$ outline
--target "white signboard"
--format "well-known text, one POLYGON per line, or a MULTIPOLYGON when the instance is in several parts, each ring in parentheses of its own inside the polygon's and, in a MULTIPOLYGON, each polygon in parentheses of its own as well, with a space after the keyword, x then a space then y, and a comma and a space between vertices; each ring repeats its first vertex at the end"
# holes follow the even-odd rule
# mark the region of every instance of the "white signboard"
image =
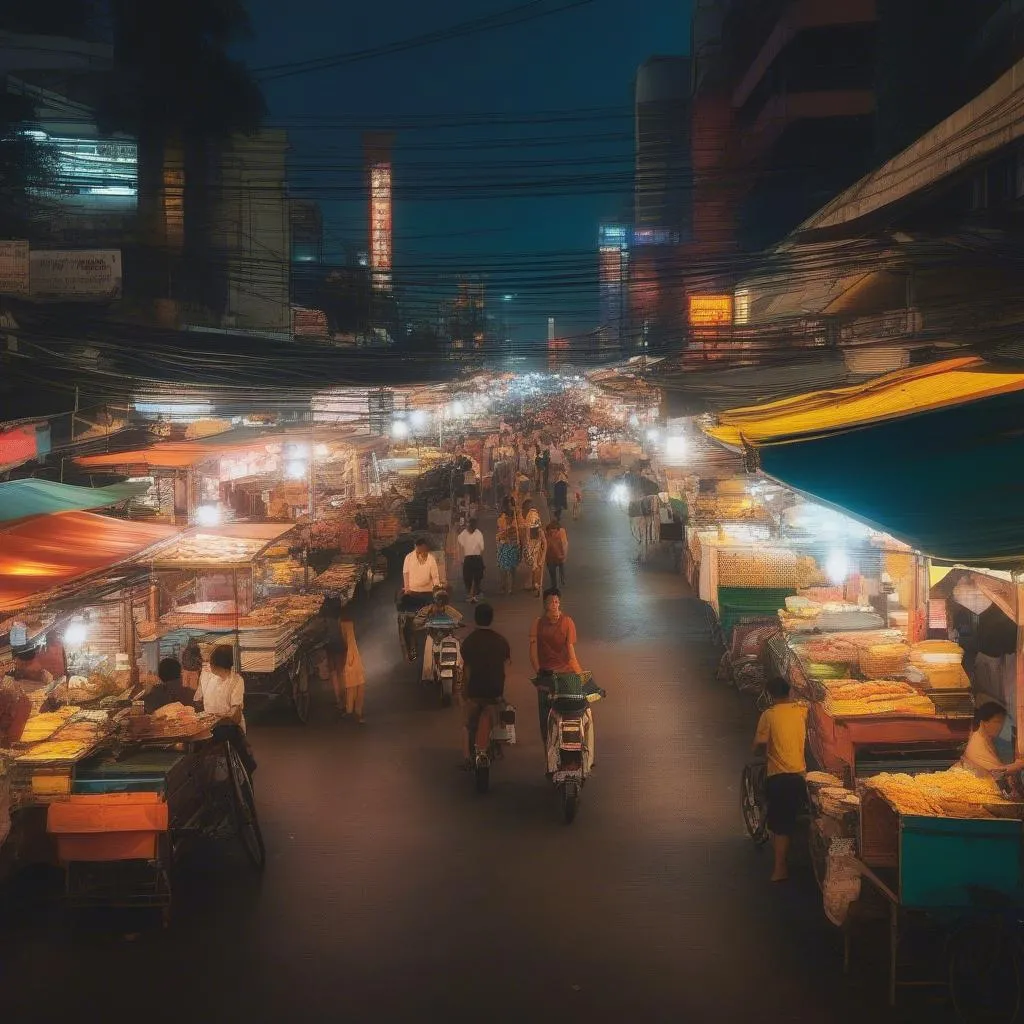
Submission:
POLYGON ((122 270, 120 250, 33 250, 30 254, 30 296, 37 301, 50 302, 107 301, 122 298, 122 270))
POLYGON ((16 240, 0 240, 0 295, 28 296, 29 292, 30 247, 28 241, 16 240))

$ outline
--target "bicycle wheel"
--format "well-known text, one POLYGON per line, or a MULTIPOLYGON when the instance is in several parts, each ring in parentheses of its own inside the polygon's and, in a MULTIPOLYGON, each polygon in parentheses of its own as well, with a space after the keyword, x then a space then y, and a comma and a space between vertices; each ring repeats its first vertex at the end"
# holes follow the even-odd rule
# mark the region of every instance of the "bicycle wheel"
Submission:
POLYGON ((766 766, 762 763, 750 763, 744 767, 741 779, 741 809, 746 829, 750 837, 759 847, 769 839, 766 823, 766 803, 765 799, 766 777, 766 766))
POLYGON ((1022 998, 1020 961, 1021 945, 1015 934, 1002 918, 985 918, 967 923, 951 938, 949 968, 949 993, 959 1019, 969 1024, 1011 1024, 1019 1019, 1022 998))
POLYGON ((239 836, 247 856, 255 868, 262 870, 265 865, 266 855, 264 842, 258 819, 251 780, 234 747, 228 743, 228 763, 234 801, 234 812, 239 836))

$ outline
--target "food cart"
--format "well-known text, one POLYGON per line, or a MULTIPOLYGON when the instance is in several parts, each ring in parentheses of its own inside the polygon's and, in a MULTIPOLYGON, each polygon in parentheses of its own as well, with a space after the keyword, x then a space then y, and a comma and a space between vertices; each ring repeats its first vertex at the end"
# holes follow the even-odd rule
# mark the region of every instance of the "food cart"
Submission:
POLYGON ((247 701, 288 697, 301 723, 308 721, 315 662, 325 641, 319 619, 320 595, 297 593, 303 569, 290 555, 286 539, 295 527, 279 524, 227 524, 213 529, 193 528, 151 554, 147 563, 151 571, 150 598, 146 620, 137 624, 145 668, 153 672, 162 657, 179 656, 192 639, 202 646, 229 642, 235 649, 237 666, 245 679, 247 701), (273 571, 270 564, 279 558, 290 563, 290 569, 273 571), (286 578, 283 586, 274 582, 286 578))
POLYGON ((863 881, 887 904, 889 928, 889 1003, 895 1006, 899 986, 921 983, 903 980, 899 955, 904 930, 912 918, 925 918, 951 935, 949 962, 937 984, 948 984, 957 1009, 964 1016, 979 997, 994 997, 1014 1007, 1014 1013, 985 1019, 1014 1020, 1022 998, 1022 979, 1014 961, 1017 940, 1009 926, 1000 934, 998 921, 1014 921, 1024 900, 1024 864, 1021 853, 1024 836, 1024 804, 1005 799, 992 779, 981 779, 966 771, 951 771, 919 775, 882 775, 862 786, 856 864, 863 881), (1009 971, 1001 970, 999 958, 1010 955, 1009 971), (1001 992, 984 991, 993 984, 1000 985, 1001 992))
POLYGON ((200 715, 178 706, 181 711, 147 716, 127 712, 119 718, 117 731, 89 755, 67 765, 67 792, 48 804, 47 831, 55 842, 57 857, 65 873, 65 896, 72 907, 118 907, 159 909, 166 927, 171 911, 173 863, 194 838, 238 839, 251 865, 261 870, 266 858, 250 776, 231 741, 217 735, 218 715, 200 715))

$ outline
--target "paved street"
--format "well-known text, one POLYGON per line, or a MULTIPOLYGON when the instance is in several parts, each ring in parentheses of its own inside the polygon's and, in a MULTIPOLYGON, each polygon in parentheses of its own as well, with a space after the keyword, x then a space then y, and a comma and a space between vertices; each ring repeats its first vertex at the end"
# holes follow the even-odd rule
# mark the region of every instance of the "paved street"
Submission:
POLYGON ((366 726, 336 721, 324 697, 309 728, 294 726, 284 714, 254 724, 251 733, 260 764, 255 785, 270 859, 260 880, 232 852, 198 851, 179 874, 175 921, 166 933, 145 923, 96 922, 69 929, 56 911, 44 916, 13 907, 0 940, 0 965, 6 1020, 55 1021, 72 1010, 112 1022, 204 1020, 297 1021, 838 1021, 885 1017, 880 975, 859 963, 845 980, 839 934, 825 920, 809 869, 800 865, 789 885, 769 885, 767 855, 754 852, 739 816, 736 780, 749 748, 754 710, 713 678, 717 655, 708 640, 705 610, 664 566, 636 567, 626 516, 589 493, 582 523, 571 524, 566 610, 578 620, 581 658, 610 693, 596 709, 597 767, 574 826, 564 827, 543 766, 527 658, 527 631, 540 602, 525 594, 495 599, 497 627, 509 635, 517 661, 509 693, 519 708, 519 744, 493 771, 491 794, 478 798, 469 777, 458 771, 457 711, 440 709, 415 680, 418 669, 398 660, 390 584, 381 586, 364 605, 357 627, 369 680, 366 726))

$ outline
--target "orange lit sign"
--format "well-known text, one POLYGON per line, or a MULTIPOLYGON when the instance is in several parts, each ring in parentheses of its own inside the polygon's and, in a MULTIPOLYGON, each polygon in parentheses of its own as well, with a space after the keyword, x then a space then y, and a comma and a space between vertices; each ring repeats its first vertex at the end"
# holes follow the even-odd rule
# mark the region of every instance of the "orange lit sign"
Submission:
POLYGON ((392 265, 392 172, 390 164, 381 163, 371 166, 370 177, 371 205, 370 260, 374 288, 386 289, 390 282, 390 272, 392 265))
POLYGON ((732 295, 691 295, 689 299, 689 322, 692 327, 711 328, 731 326, 733 322, 734 301, 732 295))

